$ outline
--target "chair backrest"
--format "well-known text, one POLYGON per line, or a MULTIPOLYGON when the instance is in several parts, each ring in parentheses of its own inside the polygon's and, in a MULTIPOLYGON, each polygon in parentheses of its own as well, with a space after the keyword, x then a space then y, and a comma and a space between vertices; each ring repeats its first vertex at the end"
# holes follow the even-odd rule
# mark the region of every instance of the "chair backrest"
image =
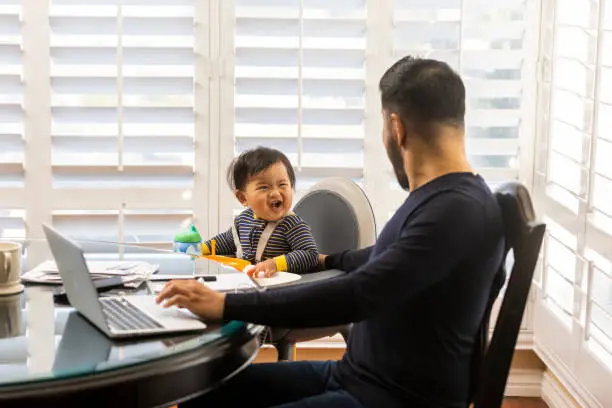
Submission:
POLYGON ((482 323, 476 348, 474 353, 472 379, 473 385, 472 392, 474 408, 496 408, 501 407, 507 380, 531 285, 546 226, 542 223, 537 221, 530 196, 526 187, 517 182, 509 182, 496 189, 495 195, 501 209, 506 239, 506 255, 512 249, 514 257, 514 262, 496 322, 490 344, 488 344, 489 321, 492 307, 506 280, 505 258, 496 275, 490 293, 488 306, 482 323))
POLYGON ((376 237, 376 229, 373 211, 370 202, 361 188, 351 180, 342 178, 328 178, 316 184, 296 203, 294 210, 311 228, 320 253, 328 254, 340 252, 345 250, 362 248, 374 244, 376 237))

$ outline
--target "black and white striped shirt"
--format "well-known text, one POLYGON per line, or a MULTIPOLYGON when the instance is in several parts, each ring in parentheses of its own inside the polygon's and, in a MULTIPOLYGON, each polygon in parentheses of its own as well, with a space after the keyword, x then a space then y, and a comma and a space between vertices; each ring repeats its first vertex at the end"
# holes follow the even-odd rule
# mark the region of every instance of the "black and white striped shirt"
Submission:
MULTIPOLYGON (((318 250, 310 228, 296 213, 289 213, 278 224, 271 235, 263 253, 262 260, 273 259, 275 260, 278 271, 285 271, 295 273, 306 273, 314 270, 318 263, 318 250)), ((251 209, 247 209, 236 217, 234 221, 239 238, 243 253, 242 258, 251 262, 255 261, 258 243, 267 222, 263 219, 257 218, 251 209)), ((232 227, 226 231, 205 242, 203 249, 205 256, 211 252, 211 240, 216 240, 216 255, 236 256, 237 249, 232 234, 232 227)))

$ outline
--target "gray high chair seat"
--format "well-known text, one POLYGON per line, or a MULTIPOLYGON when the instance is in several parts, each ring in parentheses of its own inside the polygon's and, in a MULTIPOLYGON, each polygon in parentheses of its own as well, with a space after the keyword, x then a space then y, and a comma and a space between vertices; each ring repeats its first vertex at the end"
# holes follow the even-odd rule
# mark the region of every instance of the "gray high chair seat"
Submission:
MULTIPOLYGON (((363 248, 374 244, 376 237, 376 226, 373 212, 370 202, 362 189, 351 180, 342 178, 329 178, 315 184, 299 202, 295 205, 294 210, 311 228, 320 253, 325 254, 331 254, 347 250, 363 248)), ((347 341, 349 329, 348 325, 319 328, 291 329, 272 328, 271 335, 271 342, 278 350, 279 360, 292 360, 295 343, 313 340, 341 333, 347 341)))

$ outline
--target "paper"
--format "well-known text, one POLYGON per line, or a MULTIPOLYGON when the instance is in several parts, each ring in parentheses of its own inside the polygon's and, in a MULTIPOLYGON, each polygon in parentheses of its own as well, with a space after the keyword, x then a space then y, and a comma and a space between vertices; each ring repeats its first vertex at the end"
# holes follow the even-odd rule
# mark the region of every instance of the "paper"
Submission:
MULTIPOLYGON (((234 272, 232 273, 223 273, 215 275, 217 280, 210 282, 201 282, 215 291, 224 292, 229 292, 252 289, 256 287, 253 281, 246 275, 242 273, 234 272)), ((154 293, 159 293, 165 285, 165 283, 161 283, 153 286, 154 293)))
POLYGON ((301 275, 296 274, 287 272, 276 272, 274 275, 268 278, 257 278, 255 279, 259 285, 263 287, 272 286, 290 283, 301 279, 301 275))
MULTIPOLYGON (((212 282, 202 282, 215 291, 224 292, 229 292, 252 289, 256 286, 251 279, 245 273, 223 273, 216 275, 217 280, 212 282)), ((262 287, 272 286, 291 283, 301 279, 301 275, 285 272, 278 272, 270 278, 256 278, 255 281, 262 287)), ((159 293, 165 285, 164 282, 153 286, 154 293, 159 293)))
MULTIPOLYGON (((120 275, 128 275, 148 270, 151 266, 155 266, 144 262, 124 261, 86 261, 88 269, 92 275, 103 275, 106 277, 120 275)), ((50 275, 55 275, 59 277, 59 272, 55 262, 51 260, 47 260, 40 264, 31 271, 29 272, 38 271, 50 275)))
POLYGON ((211 282, 202 282, 206 285, 212 289, 218 291, 228 292, 229 291, 251 289, 255 287, 255 285, 251 279, 245 274, 241 273, 223 273, 216 275, 218 280, 211 282))
MULTIPOLYGON (((145 262, 123 261, 87 261, 87 265, 93 280, 117 276, 121 276, 124 283, 127 286, 137 287, 142 281, 147 279, 158 270, 159 265, 150 264, 145 262)), ((45 261, 21 276, 21 280, 25 282, 62 285, 62 280, 54 261, 45 261)))

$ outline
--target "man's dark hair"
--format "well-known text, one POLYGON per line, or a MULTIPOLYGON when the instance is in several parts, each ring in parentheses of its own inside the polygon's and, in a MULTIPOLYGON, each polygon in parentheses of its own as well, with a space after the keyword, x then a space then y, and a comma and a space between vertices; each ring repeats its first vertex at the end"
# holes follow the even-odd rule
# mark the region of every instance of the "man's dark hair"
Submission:
POLYGON ((394 63, 381 78, 379 85, 382 106, 386 111, 398 114, 402 120, 408 120, 416 126, 418 131, 427 134, 430 126, 434 124, 442 124, 460 127, 464 125, 465 105, 465 89, 462 79, 449 65, 444 62, 431 59, 423 59, 407 56, 394 63))
POLYGON ((290 161, 283 153, 275 149, 260 146, 242 153, 236 158, 232 162, 228 168, 227 173, 227 179, 228 183, 233 190, 244 190, 250 178, 258 174, 273 165, 280 162, 286 167, 292 189, 295 185, 295 173, 290 161))

